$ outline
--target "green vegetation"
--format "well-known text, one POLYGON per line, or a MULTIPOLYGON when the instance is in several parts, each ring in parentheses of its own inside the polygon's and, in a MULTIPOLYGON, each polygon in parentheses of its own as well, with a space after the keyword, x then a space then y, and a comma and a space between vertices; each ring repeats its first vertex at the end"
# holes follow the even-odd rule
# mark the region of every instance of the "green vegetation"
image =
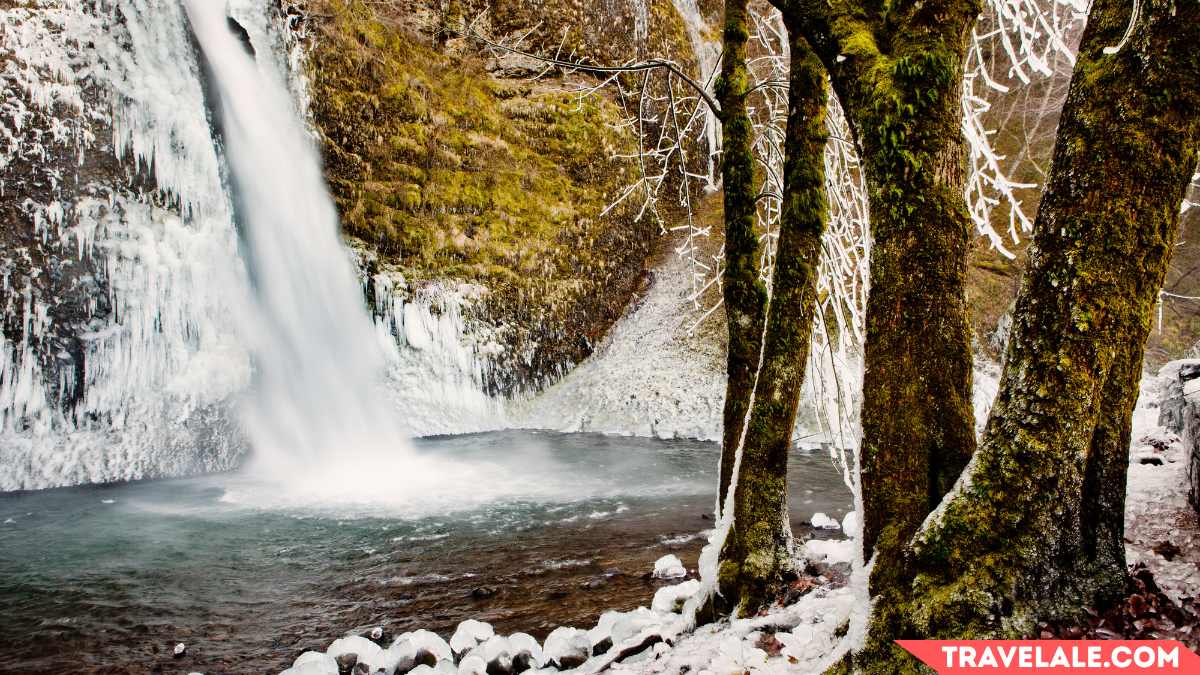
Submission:
POLYGON ((480 57, 438 49, 437 40, 411 29, 413 19, 360 0, 322 0, 311 58, 313 117, 322 135, 327 175, 346 233, 379 254, 383 263, 399 267, 409 281, 449 278, 480 283, 491 291, 479 313, 488 320, 522 326, 511 334, 511 353, 533 350, 532 362, 506 364, 514 382, 494 383, 499 390, 531 384, 554 372, 559 364, 581 360, 618 316, 637 284, 659 226, 647 217, 635 222, 639 202, 634 198, 602 217, 601 213, 635 177, 635 165, 612 157, 635 152, 633 135, 618 127, 623 115, 614 102, 600 96, 579 97, 570 90, 587 82, 507 80, 491 77, 480 57))

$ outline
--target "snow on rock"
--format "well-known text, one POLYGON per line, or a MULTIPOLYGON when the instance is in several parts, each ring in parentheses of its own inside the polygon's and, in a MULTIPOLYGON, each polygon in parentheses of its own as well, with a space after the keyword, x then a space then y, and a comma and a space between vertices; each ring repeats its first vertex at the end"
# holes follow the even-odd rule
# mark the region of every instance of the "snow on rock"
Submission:
POLYGON ((854 541, 849 539, 828 540, 810 539, 803 544, 803 552, 806 558, 815 562, 823 562, 832 564, 839 563, 852 563, 854 556, 854 541))
POLYGON ((684 583, 660 588, 656 591, 650 608, 656 612, 669 613, 679 612, 682 608, 683 603, 694 595, 700 590, 701 584, 699 580, 689 580, 684 583))
POLYGON ((571 627, 560 627, 555 629, 547 636, 544 646, 544 659, 547 664, 553 663, 564 669, 576 667, 585 662, 591 655, 592 643, 587 632, 571 627))
POLYGON ((687 572, 680 559, 675 554, 668 554, 658 559, 655 563, 653 577, 663 579, 673 579, 685 577, 687 572))
POLYGON ((846 536, 852 538, 858 536, 858 516, 856 511, 851 511, 842 519, 841 527, 846 536))
POLYGON ((387 660, 383 649, 373 642, 363 637, 355 635, 345 637, 334 641, 327 650, 326 654, 333 659, 346 654, 353 654, 357 656, 357 662, 367 664, 371 672, 384 667, 387 660))
POLYGON ((467 619, 459 624, 450 640, 449 645, 453 653, 461 655, 495 635, 493 627, 488 623, 472 619, 467 619))
POLYGON ((812 517, 810 521, 813 527, 819 529, 824 529, 837 530, 841 527, 838 521, 822 512, 817 512, 812 517))
POLYGON ((482 657, 474 653, 467 656, 459 663, 457 671, 458 675, 486 675, 488 663, 482 657))
POLYGON ((441 661, 434 667, 424 664, 418 666, 410 671, 408 675, 458 675, 459 671, 450 661, 441 661))
POLYGON ((292 667, 284 671, 281 675, 338 675, 339 671, 335 657, 325 653, 309 651, 302 654, 294 661, 292 667))
POLYGON ((531 656, 534 663, 542 663, 542 649, 537 640, 527 633, 515 633, 509 636, 509 641, 512 646, 514 656, 525 653, 531 656))

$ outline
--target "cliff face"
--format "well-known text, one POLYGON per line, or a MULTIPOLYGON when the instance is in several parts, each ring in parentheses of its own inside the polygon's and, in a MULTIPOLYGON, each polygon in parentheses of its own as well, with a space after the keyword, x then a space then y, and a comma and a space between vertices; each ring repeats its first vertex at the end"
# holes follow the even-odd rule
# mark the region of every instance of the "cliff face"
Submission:
POLYGON ((311 113, 322 142, 328 179, 346 231, 366 254, 369 272, 390 271, 412 287, 433 281, 473 283, 487 290, 468 310, 468 321, 485 325, 502 343, 491 355, 487 388, 505 395, 537 387, 584 358, 620 314, 639 283, 660 226, 648 217, 639 218, 640 198, 609 208, 637 177, 635 155, 635 135, 621 124, 628 115, 608 93, 582 96, 577 91, 597 84, 593 78, 549 72, 534 80, 542 66, 517 58, 485 54, 464 39, 438 34, 438 26, 456 25, 453 16, 480 18, 491 32, 509 33, 538 27, 525 46, 538 50, 541 35, 550 36, 585 14, 584 30, 571 32, 578 58, 593 57, 582 45, 597 44, 593 58, 621 62, 654 47, 687 61, 687 37, 668 0, 647 3, 645 11, 675 20, 649 19, 655 31, 638 33, 637 3, 609 1, 584 13, 579 3, 502 3, 478 17, 469 6, 426 3, 382 6, 357 0, 323 0, 309 5, 311 113))

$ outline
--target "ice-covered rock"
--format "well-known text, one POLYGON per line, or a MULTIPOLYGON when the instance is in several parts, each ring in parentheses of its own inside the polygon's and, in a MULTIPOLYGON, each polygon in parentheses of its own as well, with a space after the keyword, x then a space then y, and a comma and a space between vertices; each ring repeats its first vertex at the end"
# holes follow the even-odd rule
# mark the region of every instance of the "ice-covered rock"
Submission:
POLYGON ((449 645, 454 654, 461 655, 495 635, 493 627, 488 623, 472 619, 467 619, 459 624, 450 640, 449 645))
POLYGON ((693 579, 677 585, 662 587, 656 591, 651 606, 652 611, 664 613, 671 613, 680 611, 684 602, 700 591, 701 581, 693 579))
POLYGON ((439 661, 436 666, 432 667, 426 664, 422 664, 409 671, 408 675, 458 675, 458 669, 451 661, 439 661))
POLYGON ((822 512, 817 512, 812 517, 810 522, 814 528, 835 530, 840 529, 841 526, 838 521, 822 512))
POLYGON ((472 653, 463 658, 459 664, 457 670, 458 675, 486 675, 488 669, 486 661, 476 653, 472 653))
POLYGON ((386 665, 386 659, 383 649, 369 639, 356 635, 344 637, 334 641, 327 650, 326 654, 335 659, 344 655, 352 654, 357 656, 357 663, 366 663, 372 672, 386 665))
POLYGON ((619 646, 643 633, 648 629, 662 625, 664 617, 658 613, 640 606, 633 611, 621 613, 617 616, 612 626, 612 638, 614 645, 619 646))
POLYGON ((653 574, 654 578, 667 579, 673 579, 685 577, 687 572, 680 559, 675 554, 668 554, 658 559, 655 563, 653 574))
POLYGON ((335 657, 325 653, 309 651, 302 654, 295 659, 291 668, 284 671, 280 675, 338 675, 339 671, 335 657))
POLYGON ((810 539, 804 543, 803 550, 805 557, 813 562, 838 563, 851 563, 854 556, 854 541, 849 539, 831 540, 810 539))
POLYGON ((851 511, 843 518, 841 526, 846 536, 852 538, 857 536, 859 531, 858 516, 857 511, 851 511))
POLYGON ((558 627, 546 637, 543 651, 545 662, 555 664, 561 669, 575 668, 584 663, 591 655, 592 644, 587 632, 571 627, 558 627))
POLYGON ((485 662, 487 672, 496 675, 513 672, 513 648, 508 638, 502 636, 494 635, 477 648, 475 653, 480 654, 485 662))
POLYGON ((543 651, 541 645, 531 635, 524 633, 514 633, 508 638, 513 651, 514 669, 521 670, 540 667, 543 663, 543 651))

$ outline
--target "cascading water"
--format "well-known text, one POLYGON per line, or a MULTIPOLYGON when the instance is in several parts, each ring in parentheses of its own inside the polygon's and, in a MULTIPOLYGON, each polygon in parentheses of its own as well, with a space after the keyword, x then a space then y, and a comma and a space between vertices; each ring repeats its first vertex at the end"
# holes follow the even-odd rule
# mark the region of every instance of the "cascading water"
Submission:
POLYGON ((195 4, 198 9, 231 14, 247 31, 257 53, 244 77, 255 78, 251 91, 226 71, 211 89, 227 88, 233 119, 225 130, 229 175, 224 177, 206 111, 202 72, 181 0, 39 0, 26 6, 0 10, 0 190, 12 229, 0 233, 0 304, 6 312, 0 327, 0 491, 227 470, 238 465, 252 435, 263 460, 310 457, 335 444, 344 456, 369 445, 403 449, 402 437, 502 427, 497 404, 481 392, 482 362, 462 323, 454 289, 443 295, 372 282, 377 318, 372 327, 321 178, 317 154, 300 118, 306 104, 301 54, 277 4, 258 0, 195 4), (236 232, 227 182, 237 186, 243 231, 236 232), (391 383, 384 391, 374 385, 385 372, 391 383), (254 395, 246 394, 256 367, 254 395))
MULTIPOLYGON (((683 19, 687 34, 699 68, 699 82, 705 86, 711 95, 715 82, 716 70, 719 66, 721 55, 721 43, 710 35, 711 29, 699 7, 697 0, 673 0, 674 7, 683 19)), ((708 149, 707 166, 707 188, 715 190, 718 179, 716 175, 716 160, 721 148, 721 127, 714 110, 704 105, 704 122, 703 135, 708 149)))
POLYGON ((305 133, 284 82, 245 51, 227 24, 224 6, 207 0, 187 0, 188 15, 203 54, 210 67, 231 181, 242 229, 241 238, 252 284, 253 310, 238 320, 255 359, 255 387, 246 404, 246 425, 256 449, 256 461, 264 463, 314 462, 334 452, 407 452, 407 444, 390 419, 392 413, 378 387, 386 363, 366 312, 348 252, 339 239, 337 214, 323 182, 317 151, 305 133))

